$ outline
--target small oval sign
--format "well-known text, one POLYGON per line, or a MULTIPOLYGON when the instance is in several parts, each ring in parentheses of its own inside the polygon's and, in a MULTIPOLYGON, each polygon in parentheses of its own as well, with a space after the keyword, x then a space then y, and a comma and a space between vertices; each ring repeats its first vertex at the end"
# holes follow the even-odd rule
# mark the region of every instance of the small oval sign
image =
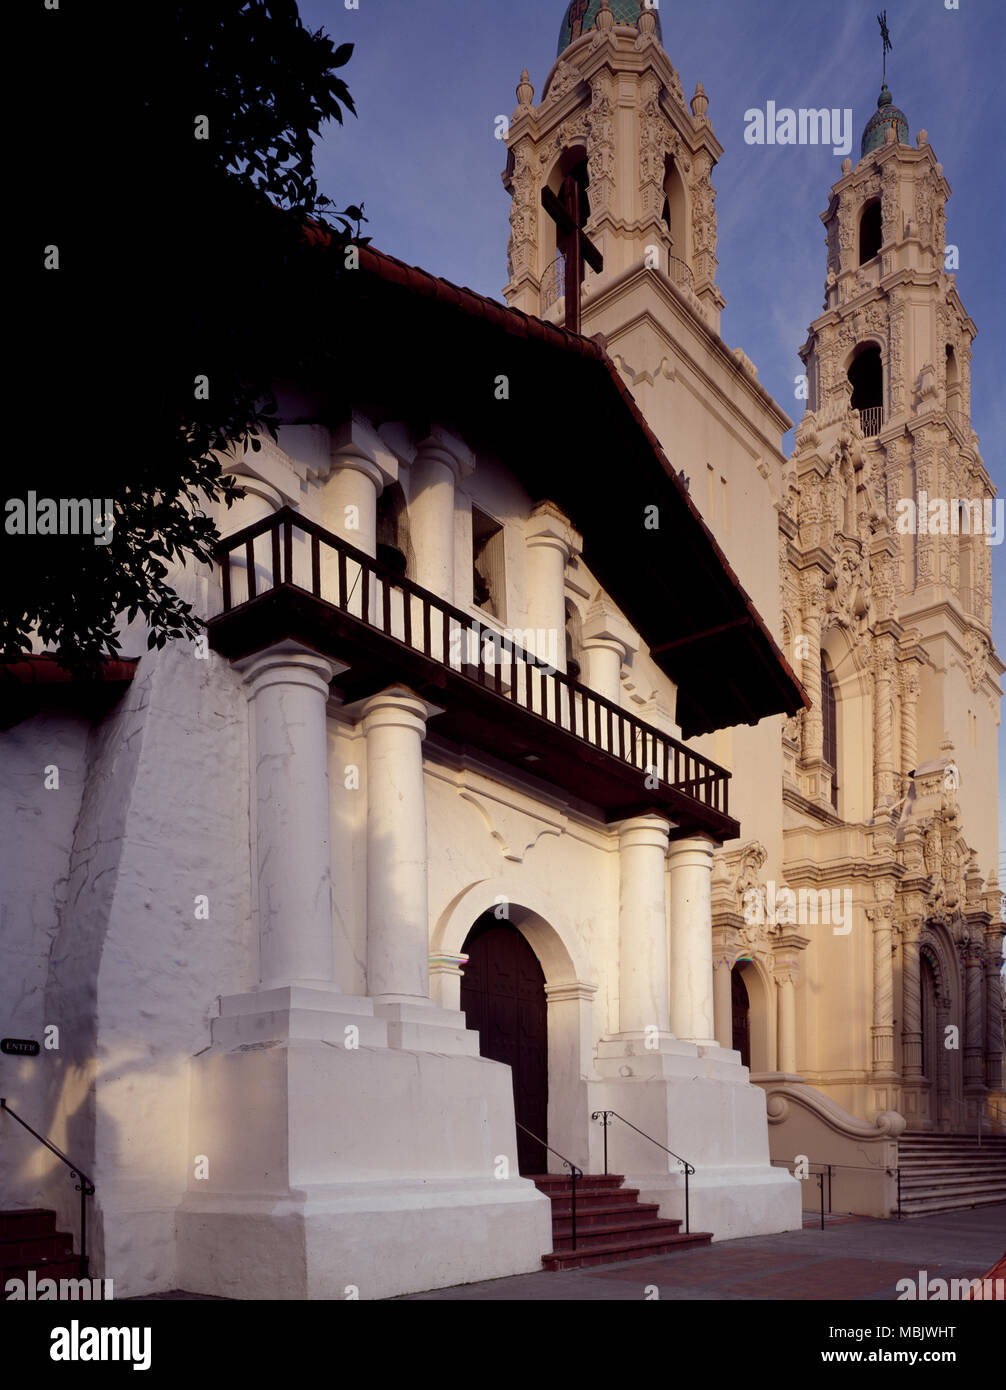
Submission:
POLYGON ((40 1045, 36 1040, 5 1038, 0 1041, 0 1052, 8 1055, 29 1056, 39 1055, 40 1045))

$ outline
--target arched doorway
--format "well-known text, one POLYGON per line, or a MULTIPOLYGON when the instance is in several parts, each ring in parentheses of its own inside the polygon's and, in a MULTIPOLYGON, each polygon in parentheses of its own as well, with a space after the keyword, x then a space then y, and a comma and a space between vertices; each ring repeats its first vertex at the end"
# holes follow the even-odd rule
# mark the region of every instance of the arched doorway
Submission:
MULTIPOLYGON (((517 928, 489 911, 476 920, 461 949, 469 958, 463 972, 460 1001, 469 1028, 479 1031, 481 1056, 511 1066, 516 1121, 547 1142, 548 1089, 547 1007, 544 972, 531 946, 517 928)), ((520 1174, 547 1172, 547 1152, 519 1128, 516 1135, 520 1174)))
POLYGON ((732 1018, 732 1048, 740 1053, 742 1065, 751 1067, 750 1028, 750 1001, 740 965, 735 965, 731 972, 732 1018))

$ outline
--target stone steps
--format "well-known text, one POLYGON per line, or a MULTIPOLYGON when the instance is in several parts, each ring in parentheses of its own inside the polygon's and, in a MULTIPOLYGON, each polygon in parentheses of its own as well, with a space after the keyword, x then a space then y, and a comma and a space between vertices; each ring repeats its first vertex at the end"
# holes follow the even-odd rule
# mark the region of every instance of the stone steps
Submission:
POLYGON ((545 1269, 570 1269, 615 1261, 646 1257, 711 1243, 711 1233, 681 1234, 679 1221, 658 1218, 658 1203, 640 1203, 638 1189, 623 1188, 624 1177, 617 1175, 586 1175, 576 1183, 576 1250, 573 1249, 572 1225, 571 1180, 565 1175, 538 1175, 531 1178, 552 1203, 553 1250, 542 1258, 545 1269))
POLYGON ((29 1271, 34 1270, 37 1282, 43 1279, 78 1278, 83 1277, 80 1259, 73 1254, 73 1236, 56 1230, 56 1212, 42 1209, 23 1209, 0 1212, 0 1299, 7 1300, 6 1285, 10 1279, 18 1279, 27 1284, 29 1271))
POLYGON ((903 1215, 911 1216, 963 1209, 1006 1202, 1006 1137, 984 1135, 980 1146, 976 1137, 958 1135, 913 1133, 902 1136, 899 1142, 899 1166, 901 1173, 901 1209, 903 1215))

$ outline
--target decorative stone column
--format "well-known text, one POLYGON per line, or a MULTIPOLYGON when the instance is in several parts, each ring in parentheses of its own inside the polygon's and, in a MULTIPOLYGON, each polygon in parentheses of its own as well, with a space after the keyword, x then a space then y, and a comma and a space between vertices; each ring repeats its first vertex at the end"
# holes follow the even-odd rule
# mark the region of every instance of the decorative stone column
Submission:
POLYGON ((902 926, 902 1043, 903 1075, 907 1082, 920 1082, 923 1074, 922 1035, 921 970, 919 951, 922 921, 919 917, 904 919, 902 926))
POLYGON ((667 916, 665 885, 665 861, 671 824, 659 815, 646 815, 623 822, 619 829, 620 874, 619 925, 620 938, 619 1033, 645 1035, 647 1029, 657 1028, 659 1035, 670 1033, 668 977, 667 916))
POLYGON ((716 1045, 714 1027, 711 903, 711 878, 713 863, 714 843, 707 835, 673 841, 669 849, 671 911, 670 916, 671 1029, 676 1037, 701 1045, 716 1045))
POLYGON ((920 684, 917 665, 914 660, 902 664, 901 673, 902 677, 901 684, 902 701, 901 706, 901 758, 902 772, 907 781, 907 776, 917 768, 917 719, 920 684))
POLYGON ((606 606, 599 604, 589 610, 583 625, 581 637, 585 663, 584 683, 604 698, 616 705, 620 705, 621 687, 621 667, 638 647, 638 638, 628 623, 619 615, 606 606))
POLYGON ((874 684, 874 739, 875 749, 874 772, 874 806, 878 808, 892 804, 894 764, 892 718, 892 692, 894 669, 894 641, 888 632, 875 637, 873 666, 874 684))
POLYGON ((235 664, 244 674, 253 720, 252 808, 260 947, 260 978, 263 989, 300 985, 333 987, 333 943, 326 707, 331 679, 346 667, 292 642, 283 642, 235 664))
POLYGON ((566 671, 566 647, 565 570, 570 558, 582 550, 582 540, 562 511, 549 500, 535 507, 525 528, 527 551, 526 593, 527 597, 528 625, 535 633, 535 654, 561 671, 566 671))
POLYGON ((966 1089, 980 1089, 984 1087, 985 1020, 984 1015, 984 969, 981 934, 973 931, 966 945, 962 945, 961 958, 964 971, 965 1014, 964 1083, 966 1089))
POLYGON ((985 1022, 986 1026, 985 1043, 985 1074, 988 1090, 999 1093, 1003 1085, 1002 1062, 1003 1042, 1000 974, 1002 966, 1002 926, 998 922, 985 927, 985 1022))
POLYGON ((799 968, 798 952, 804 950, 810 940, 783 926, 773 946, 773 973, 776 984, 777 1018, 777 1053, 776 1066, 779 1073, 792 1076, 797 1074, 797 1031, 796 984, 799 968))
POLYGON ((455 489, 458 482, 474 470, 474 458, 467 446, 456 436, 435 425, 418 445, 412 466, 409 504, 410 534, 415 558, 417 583, 449 603, 453 603, 455 594, 455 489))
POLYGON ((367 749, 367 814, 368 995, 389 1002, 429 1002, 428 852, 422 744, 431 707, 405 687, 392 687, 364 702, 363 710, 367 749))
POLYGON ((821 626, 824 603, 823 590, 823 576, 817 567, 803 573, 801 580, 802 602, 802 635, 806 640, 806 655, 801 662, 800 677, 812 704, 803 713, 803 732, 801 754, 802 790, 814 800, 826 800, 830 792, 830 775, 823 760, 823 718, 821 676, 821 626))
POLYGON ((893 1072, 893 1045, 894 1041, 893 1000, 892 923, 893 904, 889 901, 866 908, 866 915, 873 928, 873 1010, 872 1039, 872 1070, 875 1076, 889 1078, 893 1072))

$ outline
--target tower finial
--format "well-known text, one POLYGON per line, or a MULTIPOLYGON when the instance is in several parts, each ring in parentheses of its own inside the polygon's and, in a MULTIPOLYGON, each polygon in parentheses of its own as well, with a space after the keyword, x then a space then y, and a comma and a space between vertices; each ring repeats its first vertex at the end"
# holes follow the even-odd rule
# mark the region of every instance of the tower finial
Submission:
MULTIPOLYGON (((887 91, 886 76, 886 53, 894 48, 891 41, 886 19, 886 8, 877 18, 881 32, 883 49, 882 54, 883 89, 887 91)), ((880 104, 890 104, 889 100, 888 102, 880 104)))
POLYGON ((656 17, 651 0, 639 0, 639 15, 637 21, 637 28, 640 34, 653 35, 656 30, 656 17))
POLYGON ((534 88, 530 81, 528 70, 526 68, 522 71, 519 84, 516 89, 516 93, 519 105, 523 107, 527 107, 531 106, 534 94, 534 88))

